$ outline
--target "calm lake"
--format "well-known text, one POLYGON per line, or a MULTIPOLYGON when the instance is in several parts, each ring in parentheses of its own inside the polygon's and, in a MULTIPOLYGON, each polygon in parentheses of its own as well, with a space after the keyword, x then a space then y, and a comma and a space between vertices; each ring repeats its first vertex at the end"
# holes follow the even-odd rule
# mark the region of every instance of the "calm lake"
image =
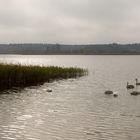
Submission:
MULTIPOLYGON (((83 68, 88 68, 89 72, 89 75, 75 79, 61 80, 50 83, 46 83, 43 85, 36 87, 29 87, 19 92, 14 92, 10 94, 0 94, 0 140, 140 140, 140 96, 130 96, 131 91, 126 89, 126 84, 128 80, 131 84, 135 84, 135 80, 137 77, 140 81, 140 66, 139 64, 140 56, 134 56, 130 55, 123 56, 103 55, 99 56, 81 55, 58 55, 38 56, 8 55, 0 55, 0 62, 11 63, 19 63, 29 65, 40 65, 49 66, 51 65, 68 67, 71 66, 75 66, 83 68), (112 90, 118 93, 119 97, 115 98, 111 95, 105 95, 104 90, 112 90), (46 89, 52 89, 53 93, 48 93, 46 89)), ((140 90, 140 88, 138 88, 134 90, 140 90)))

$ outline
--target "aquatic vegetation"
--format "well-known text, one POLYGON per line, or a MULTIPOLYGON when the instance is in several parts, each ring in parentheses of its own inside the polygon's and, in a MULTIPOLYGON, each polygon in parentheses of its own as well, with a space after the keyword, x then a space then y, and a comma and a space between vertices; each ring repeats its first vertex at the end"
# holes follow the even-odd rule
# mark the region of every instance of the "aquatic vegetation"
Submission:
POLYGON ((44 82, 48 82, 52 80, 59 79, 63 79, 76 77, 83 76, 88 71, 80 68, 74 67, 64 68, 66 67, 48 66, 49 67, 41 66, 24 65, 18 64, 0 64, 0 90, 5 90, 17 87, 23 88, 29 86, 37 85, 39 84, 43 84, 44 82))

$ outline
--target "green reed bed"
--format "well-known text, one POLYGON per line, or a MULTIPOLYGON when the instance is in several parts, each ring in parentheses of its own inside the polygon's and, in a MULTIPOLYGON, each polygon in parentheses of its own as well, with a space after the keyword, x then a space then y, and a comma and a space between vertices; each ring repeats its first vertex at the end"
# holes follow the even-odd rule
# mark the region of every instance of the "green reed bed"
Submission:
POLYGON ((46 66, 34 66, 28 65, 30 66, 17 64, 0 64, 0 90, 5 90, 10 89, 15 87, 19 88, 23 88, 28 86, 32 86, 44 83, 44 82, 48 82, 52 80, 60 79, 73 78, 85 75, 87 72, 87 70, 75 67, 66 68, 62 67, 52 66, 44 67, 46 66))

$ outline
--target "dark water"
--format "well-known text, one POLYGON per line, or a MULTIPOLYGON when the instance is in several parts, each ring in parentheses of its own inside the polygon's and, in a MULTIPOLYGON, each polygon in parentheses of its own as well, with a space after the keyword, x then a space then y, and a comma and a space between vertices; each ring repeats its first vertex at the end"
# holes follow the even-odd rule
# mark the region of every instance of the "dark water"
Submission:
MULTIPOLYGON (((139 64, 140 56, 52 56, 20 56, 12 55, 14 56, 0 55, 0 62, 45 65, 72 66, 76 66, 89 69, 89 75, 81 78, 56 81, 52 83, 46 83, 41 86, 27 88, 20 92, 9 94, 4 94, 0 95, 0 140, 140 140, 140 96, 131 96, 129 92, 131 92, 126 90, 126 82, 128 81, 133 84, 135 84, 135 78, 140 79, 140 66, 139 64), (109 89, 118 92, 118 99, 111 96, 104 95, 104 91, 109 89), (50 87, 54 91, 51 93, 46 92, 50 87)), ((138 88, 134 90, 140 90, 138 88)))

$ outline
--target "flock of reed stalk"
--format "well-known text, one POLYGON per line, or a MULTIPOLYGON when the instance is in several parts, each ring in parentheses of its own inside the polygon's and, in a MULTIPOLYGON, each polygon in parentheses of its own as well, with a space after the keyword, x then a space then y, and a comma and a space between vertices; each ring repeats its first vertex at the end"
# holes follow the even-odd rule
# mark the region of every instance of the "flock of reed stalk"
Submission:
POLYGON ((18 88, 23 88, 28 86, 32 86, 40 84, 43 84, 44 82, 48 82, 52 80, 60 79, 73 78, 85 75, 86 72, 88 71, 80 68, 72 67, 68 68, 53 66, 47 66, 49 67, 41 66, 36 66, 28 65, 30 66, 18 64, 0 64, 0 91, 5 90, 17 87, 18 88))

